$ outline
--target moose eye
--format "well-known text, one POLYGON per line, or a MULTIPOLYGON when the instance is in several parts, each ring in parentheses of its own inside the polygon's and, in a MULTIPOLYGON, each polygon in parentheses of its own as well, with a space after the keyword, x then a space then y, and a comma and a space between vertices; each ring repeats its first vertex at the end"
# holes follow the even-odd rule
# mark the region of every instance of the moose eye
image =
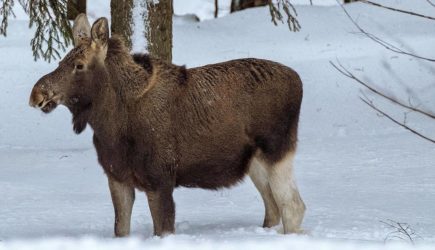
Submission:
POLYGON ((77 70, 83 70, 84 66, 83 64, 76 64, 75 67, 77 70))

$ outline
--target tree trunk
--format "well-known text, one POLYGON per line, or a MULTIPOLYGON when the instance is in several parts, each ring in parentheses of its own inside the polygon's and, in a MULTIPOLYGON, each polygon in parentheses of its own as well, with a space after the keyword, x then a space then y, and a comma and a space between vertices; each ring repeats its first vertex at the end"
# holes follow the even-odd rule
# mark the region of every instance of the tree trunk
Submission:
POLYGON ((132 34, 132 27, 133 23, 132 18, 133 0, 111 0, 110 4, 111 12, 111 30, 112 34, 120 35, 124 40, 127 47, 131 50, 132 44, 131 38, 132 34))
POLYGON ((86 13, 86 0, 68 0, 67 3, 67 17, 69 20, 73 20, 81 13, 86 13))
POLYGON ((161 59, 167 62, 172 62, 172 21, 173 9, 172 0, 161 0, 157 1, 151 0, 147 0, 147 15, 145 19, 145 24, 147 43, 147 49, 150 55, 161 59))
POLYGON ((214 17, 217 18, 218 16, 219 7, 218 4, 218 0, 213 1, 215 2, 215 8, 214 17))
POLYGON ((232 0, 231 3, 230 12, 232 13, 236 11, 242 10, 248 8, 255 7, 264 6, 268 5, 271 0, 232 0))

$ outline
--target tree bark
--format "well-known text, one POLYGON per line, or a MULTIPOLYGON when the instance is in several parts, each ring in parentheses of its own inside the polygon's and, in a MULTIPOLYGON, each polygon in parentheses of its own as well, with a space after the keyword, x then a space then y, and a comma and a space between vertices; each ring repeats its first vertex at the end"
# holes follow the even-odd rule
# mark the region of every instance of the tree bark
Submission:
POLYGON ((145 19, 145 24, 147 43, 148 41, 147 48, 148 52, 151 56, 159 58, 167 62, 172 62, 172 21, 173 9, 172 0, 161 0, 157 1, 151 0, 147 0, 147 15, 145 19))
POLYGON ((236 11, 242 10, 248 8, 255 7, 264 6, 268 5, 271 0, 232 0, 231 3, 230 12, 232 13, 236 11))
POLYGON ((86 13, 86 0, 68 0, 67 3, 67 17, 69 20, 73 20, 81 13, 86 13))
POLYGON ((215 8, 214 17, 217 18, 218 16, 219 7, 218 4, 218 0, 213 1, 215 2, 215 8))
POLYGON ((110 4, 111 12, 111 30, 112 34, 120 35, 124 40, 127 47, 131 50, 132 42, 131 38, 133 29, 132 28, 133 24, 132 17, 133 4, 133 0, 111 0, 110 4))

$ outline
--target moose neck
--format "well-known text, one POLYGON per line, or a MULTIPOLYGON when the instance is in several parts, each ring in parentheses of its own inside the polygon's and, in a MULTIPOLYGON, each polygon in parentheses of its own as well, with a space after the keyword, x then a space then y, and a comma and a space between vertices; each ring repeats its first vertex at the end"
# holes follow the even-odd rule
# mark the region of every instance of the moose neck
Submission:
POLYGON ((94 131, 94 133, 100 140, 104 140, 106 143, 110 144, 115 142, 118 134, 121 132, 121 128, 125 127, 124 123, 125 121, 125 117, 122 117, 127 113, 125 110, 125 106, 121 103, 120 99, 117 95, 116 92, 110 84, 104 84, 99 91, 95 93, 93 100, 91 109, 87 112, 83 114, 87 116, 89 125, 91 126, 94 131))
POLYGON ((146 92, 148 85, 149 74, 143 67, 135 63, 128 51, 125 47, 121 39, 115 37, 110 39, 108 51, 106 60, 105 60, 110 78, 110 83, 116 92, 122 100, 126 101, 138 98, 146 92))
POLYGON ((109 45, 105 62, 105 73, 107 77, 104 82, 99 82, 100 86, 97 96, 93 102, 92 113, 89 117, 89 124, 93 129, 95 134, 100 140, 104 140, 106 144, 116 143, 119 136, 126 132, 130 123, 128 115, 130 103, 142 95, 147 90, 149 75, 141 66, 135 63, 120 39, 116 38, 110 38, 109 45))

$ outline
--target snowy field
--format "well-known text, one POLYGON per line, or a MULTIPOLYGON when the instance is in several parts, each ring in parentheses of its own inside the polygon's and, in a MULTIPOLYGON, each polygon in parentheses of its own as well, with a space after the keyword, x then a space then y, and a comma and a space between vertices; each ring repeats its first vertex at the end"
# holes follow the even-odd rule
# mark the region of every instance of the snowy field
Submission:
MULTIPOLYGON (((368 250, 435 249, 435 146, 420 139, 376 113, 358 98, 365 93, 379 106, 401 120, 404 112, 372 95, 351 80, 338 73, 328 62, 337 60, 359 77, 399 97, 413 96, 411 102, 420 107, 435 110, 435 65, 388 51, 359 34, 338 6, 301 6, 297 7, 302 28, 298 33, 289 32, 286 25, 272 26, 267 8, 256 8, 201 22, 187 22, 177 18, 174 25, 174 63, 191 67, 243 57, 260 57, 284 63, 299 72, 304 83, 304 97, 300 123, 299 144, 295 165, 299 189, 308 209, 303 224, 306 235, 282 235, 279 228, 265 229, 261 227, 264 210, 261 197, 249 179, 237 187, 214 192, 195 189, 179 188, 174 194, 177 207, 176 235, 161 239, 152 236, 152 223, 144 193, 137 193, 132 220, 132 237, 128 239, 113 239, 113 211, 106 178, 97 162, 91 139, 92 133, 89 128, 79 137, 72 132, 71 115, 62 106, 48 116, 28 107, 28 98, 34 83, 42 76, 55 68, 57 63, 34 62, 29 44, 34 31, 28 31, 26 20, 10 20, 8 38, 0 38, 0 170, 0 250, 11 249, 109 249, 265 249, 368 250), (392 229, 380 221, 407 222, 418 235, 413 246, 408 242, 391 238, 392 229)), ((435 58, 435 41, 434 22, 425 19, 403 15, 357 3, 348 5, 348 10, 364 28, 398 46, 424 56, 435 58)), ((435 9, 424 0, 381 0, 385 4, 434 16, 435 9)), ((408 113, 408 123, 435 138, 435 122, 408 113)), ((137 51, 145 47, 136 44, 137 51)))

